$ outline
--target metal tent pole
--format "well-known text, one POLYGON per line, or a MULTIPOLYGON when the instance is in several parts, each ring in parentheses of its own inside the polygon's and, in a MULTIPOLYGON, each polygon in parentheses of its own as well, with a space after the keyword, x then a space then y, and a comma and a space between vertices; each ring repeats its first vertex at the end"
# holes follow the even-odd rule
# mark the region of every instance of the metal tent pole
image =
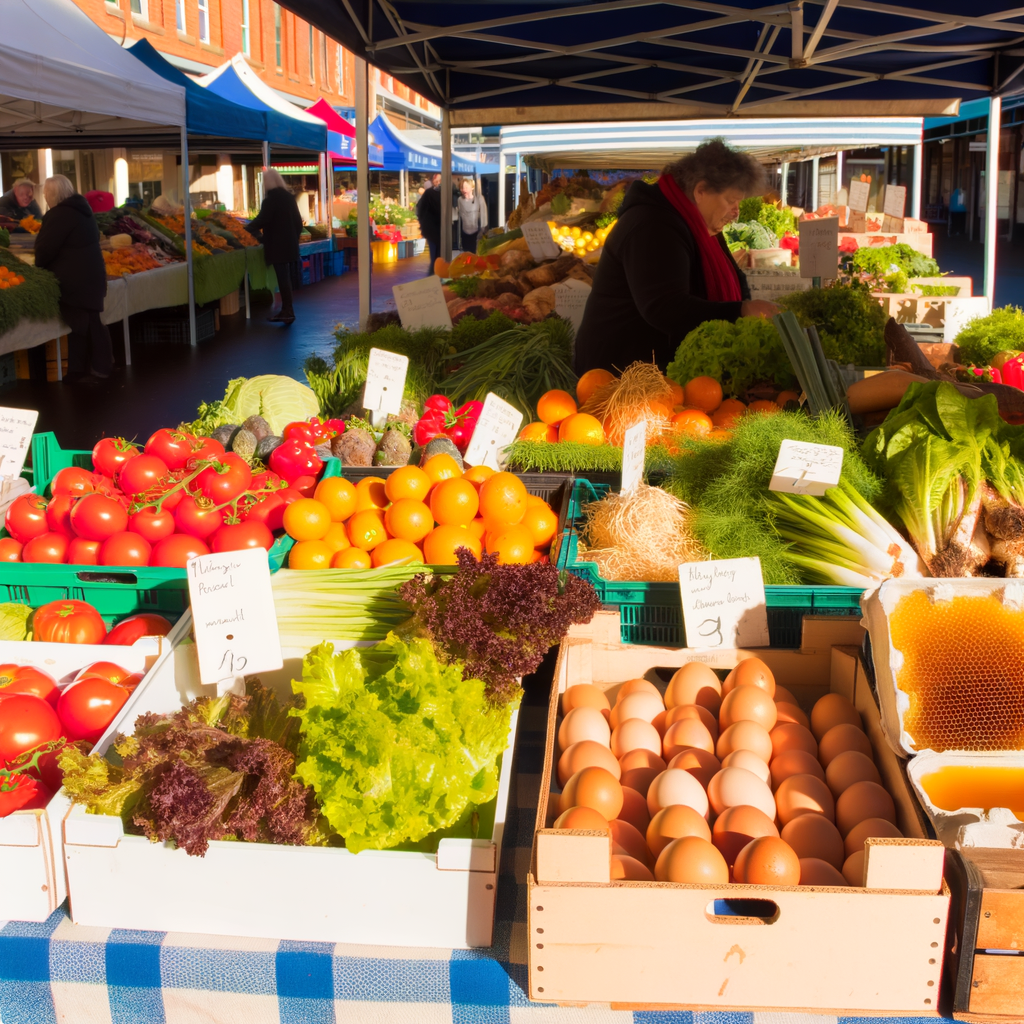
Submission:
POLYGON ((368 69, 366 61, 356 57, 355 76, 357 170, 357 235, 359 310, 360 331, 365 330, 371 311, 371 266, 372 256, 370 232, 370 200, 368 148, 368 69))
POLYGON ((781 166, 780 197, 780 202, 781 206, 787 206, 787 200, 789 165, 788 161, 784 161, 781 166))
POLYGON ((408 206, 407 171, 403 169, 399 171, 399 203, 404 208, 408 206))
POLYGON ((820 156, 816 156, 812 158, 812 177, 811 198, 812 202, 811 211, 816 210, 820 204, 819 194, 820 188, 820 156))
POLYGON ((441 139, 442 148, 441 213, 441 258, 449 262, 452 257, 452 161, 450 115, 448 109, 443 109, 442 114, 441 139))
POLYGON ((181 127, 181 140, 183 199, 184 239, 186 254, 186 266, 188 297, 190 344, 194 347, 198 344, 196 321, 193 250, 192 243, 188 143, 186 126, 181 127))
POLYGON ((515 155, 515 173, 513 193, 513 205, 517 208, 520 202, 521 182, 521 155, 518 151, 515 155))
POLYGON ((911 147, 912 169, 912 195, 910 207, 910 217, 920 220, 921 214, 923 183, 923 145, 919 143, 911 147))
POLYGON ((997 225, 998 213, 999 146, 1001 123, 1001 96, 991 96, 990 101, 986 154, 986 194, 984 243, 985 249, 984 272, 984 293, 989 299, 990 304, 994 307, 994 297, 996 266, 997 225))
POLYGON ((498 157, 498 161, 499 167, 497 179, 497 209, 498 227, 503 229, 506 221, 505 200, 506 178, 506 158, 503 150, 499 148, 498 157))

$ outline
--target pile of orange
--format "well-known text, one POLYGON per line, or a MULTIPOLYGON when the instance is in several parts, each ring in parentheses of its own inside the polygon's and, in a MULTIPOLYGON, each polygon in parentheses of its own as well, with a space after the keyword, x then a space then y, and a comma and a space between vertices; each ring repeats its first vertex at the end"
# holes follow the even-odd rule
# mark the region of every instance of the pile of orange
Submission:
POLYGON ((0 265, 0 290, 12 288, 24 283, 25 279, 22 275, 16 273, 6 266, 0 265))
POLYGON ((479 466, 463 471, 449 454, 434 455, 421 467, 409 465, 395 470, 387 478, 367 477, 354 484, 343 478, 326 478, 318 484, 312 498, 296 499, 285 511, 284 528, 296 542, 288 555, 290 569, 364 568, 413 563, 454 566, 458 548, 466 548, 478 558, 485 552, 496 554, 501 564, 524 564, 544 560, 557 528, 557 516, 543 499, 528 494, 522 481, 514 475, 479 466))
POLYGON ((724 398, 721 385, 712 378, 704 376, 689 381, 683 388, 683 407, 673 415, 671 422, 673 429, 680 432, 705 436, 727 436, 729 430, 741 416, 751 413, 777 413, 790 401, 800 401, 797 393, 784 391, 778 395, 775 401, 759 400, 747 404, 737 398, 724 398))

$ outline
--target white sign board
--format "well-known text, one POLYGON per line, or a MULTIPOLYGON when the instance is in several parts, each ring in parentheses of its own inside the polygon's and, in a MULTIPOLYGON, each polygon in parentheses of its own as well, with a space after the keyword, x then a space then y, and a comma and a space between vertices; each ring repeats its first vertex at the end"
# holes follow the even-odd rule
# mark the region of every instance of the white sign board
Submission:
POLYGON ((504 461, 504 451, 517 437, 521 427, 523 418, 522 412, 492 393, 488 393, 469 444, 463 458, 464 463, 470 466, 485 465, 498 471, 504 461))
POLYGON ((578 332, 582 321, 587 301, 592 291, 591 286, 579 280, 572 278, 567 278, 552 287, 555 294, 555 313, 572 323, 574 331, 578 332))
POLYGON ((440 278, 435 275, 431 275, 412 282, 394 286, 392 290, 402 325, 406 329, 412 331, 422 327, 441 327, 451 329, 452 323, 443 292, 440 278))
POLYGON ((680 587, 687 646, 693 648, 732 648, 769 646, 769 639, 763 579, 759 557, 688 563, 679 566, 680 587))
POLYGON ((954 343, 957 335, 970 320, 976 317, 986 316, 991 312, 990 299, 986 296, 972 296, 968 297, 948 299, 944 304, 943 342, 954 343))
POLYGON ((363 407, 375 413, 398 415, 401 411, 402 401, 409 360, 407 356, 371 347, 368 359, 367 377, 364 388, 363 407))
POLYGON ((778 458, 769 487, 770 490, 786 493, 820 496, 839 483, 844 453, 843 447, 802 442, 786 439, 781 442, 778 458))
POLYGON ((647 422, 643 420, 624 431, 621 480, 621 493, 626 494, 632 492, 643 479, 645 464, 647 422))
POLYGON ((523 236, 527 243, 532 257, 535 261, 553 260, 561 254, 561 249, 554 240, 550 228, 545 220, 527 221, 521 225, 523 236))
POLYGON ((233 684, 238 677, 281 668, 283 664, 267 554, 264 549, 259 548, 197 556, 187 562, 189 592, 201 681, 205 685, 233 684))
POLYGON ((838 276, 838 217, 829 217, 810 220, 805 219, 800 221, 800 276, 806 278, 834 279, 838 276))
POLYGON ((38 417, 38 411, 16 408, 0 407, 0 477, 18 477, 23 467, 38 417))
POLYGON ((884 206, 883 210, 884 214, 897 219, 903 219, 904 215, 906 200, 906 186, 890 185, 886 185, 884 199, 884 206))
POLYGON ((857 212, 867 212, 870 194, 870 183, 854 179, 851 182, 849 190, 848 202, 849 210, 857 212))
POLYGON ((800 276, 799 272, 795 269, 790 272, 781 271, 777 269, 751 269, 744 271, 751 294, 751 299, 774 301, 782 296, 801 291, 809 290, 812 286, 810 281, 800 276))

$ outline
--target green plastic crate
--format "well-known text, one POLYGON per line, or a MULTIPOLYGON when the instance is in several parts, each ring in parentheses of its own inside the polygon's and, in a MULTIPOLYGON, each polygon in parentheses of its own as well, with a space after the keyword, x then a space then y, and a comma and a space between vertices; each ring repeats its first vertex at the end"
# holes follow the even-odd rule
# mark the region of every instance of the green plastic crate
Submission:
MULTIPOLYGON (((578 561, 579 531, 585 523, 584 506, 608 494, 609 485, 578 478, 574 484, 558 540, 557 566, 591 582, 605 608, 619 610, 621 618, 621 639, 623 643, 670 647, 687 646, 678 584, 614 581, 602 579, 595 563, 578 561)), ((801 642, 802 620, 805 615, 860 616, 861 588, 821 585, 805 586, 780 586, 766 585, 765 590, 770 645, 777 648, 798 648, 801 642)))

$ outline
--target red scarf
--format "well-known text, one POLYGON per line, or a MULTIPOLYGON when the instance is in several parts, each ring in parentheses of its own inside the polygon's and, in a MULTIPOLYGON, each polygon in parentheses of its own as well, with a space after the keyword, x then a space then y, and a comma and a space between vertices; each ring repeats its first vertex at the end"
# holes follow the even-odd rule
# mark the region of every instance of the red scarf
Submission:
POLYGON ((708 300, 715 302, 741 302, 742 295, 735 262, 723 248, 717 236, 711 234, 697 206, 689 199, 671 176, 662 173, 657 183, 662 193, 680 214, 691 231, 697 244, 703 270, 708 300))

